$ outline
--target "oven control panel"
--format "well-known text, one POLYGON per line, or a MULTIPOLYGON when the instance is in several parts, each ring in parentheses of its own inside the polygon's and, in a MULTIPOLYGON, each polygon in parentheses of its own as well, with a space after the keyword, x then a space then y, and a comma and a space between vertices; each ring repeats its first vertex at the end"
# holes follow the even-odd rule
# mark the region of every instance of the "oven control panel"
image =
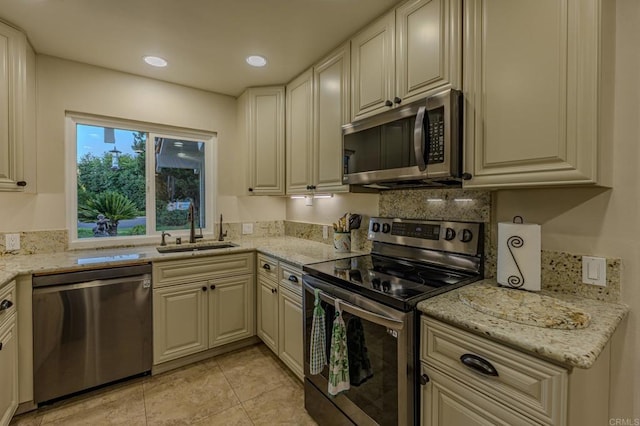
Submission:
POLYGON ((375 217, 370 220, 368 235, 369 240, 400 245, 414 247, 458 253, 475 255, 479 252, 482 224, 474 222, 430 221, 426 221, 392 218, 383 218, 375 217))

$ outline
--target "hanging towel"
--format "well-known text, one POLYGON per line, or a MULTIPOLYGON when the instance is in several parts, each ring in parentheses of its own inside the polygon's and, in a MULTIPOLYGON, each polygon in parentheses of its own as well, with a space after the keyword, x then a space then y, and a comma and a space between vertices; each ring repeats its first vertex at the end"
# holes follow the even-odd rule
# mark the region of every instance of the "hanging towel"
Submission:
POLYGON ((320 302, 319 289, 314 289, 315 298, 311 333, 310 352, 310 374, 315 375, 321 373, 324 367, 327 363, 326 350, 326 342, 325 313, 320 302))
POLYGON ((335 299, 335 309, 336 311, 332 329, 332 335, 329 366, 329 374, 328 393, 334 396, 350 388, 349 375, 349 364, 347 346, 346 327, 342 315, 340 307, 340 299, 335 299))
POLYGON ((365 341, 364 329, 360 318, 354 317, 348 321, 346 336, 347 334, 347 341, 349 368, 350 384, 356 386, 360 385, 373 376, 373 372, 365 341))

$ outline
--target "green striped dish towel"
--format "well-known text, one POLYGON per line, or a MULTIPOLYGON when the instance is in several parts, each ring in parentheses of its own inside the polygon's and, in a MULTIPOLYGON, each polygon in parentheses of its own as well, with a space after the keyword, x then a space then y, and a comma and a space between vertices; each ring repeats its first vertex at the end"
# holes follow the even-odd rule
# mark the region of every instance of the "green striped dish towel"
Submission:
POLYGON ((326 338, 325 313, 320 302, 319 289, 314 290, 315 297, 312 324, 310 348, 310 374, 315 375, 321 373, 327 362, 325 346, 326 338))

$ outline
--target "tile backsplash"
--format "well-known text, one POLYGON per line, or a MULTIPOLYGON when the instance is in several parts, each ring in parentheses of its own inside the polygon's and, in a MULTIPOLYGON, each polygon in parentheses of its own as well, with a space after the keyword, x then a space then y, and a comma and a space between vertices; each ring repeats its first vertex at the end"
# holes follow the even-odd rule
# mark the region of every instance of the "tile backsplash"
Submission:
POLYGON ((43 254, 59 252, 67 250, 68 244, 68 234, 67 230, 48 230, 46 231, 14 232, 20 235, 20 249, 15 251, 7 251, 5 244, 5 234, 0 234, 0 256, 20 254, 43 254))

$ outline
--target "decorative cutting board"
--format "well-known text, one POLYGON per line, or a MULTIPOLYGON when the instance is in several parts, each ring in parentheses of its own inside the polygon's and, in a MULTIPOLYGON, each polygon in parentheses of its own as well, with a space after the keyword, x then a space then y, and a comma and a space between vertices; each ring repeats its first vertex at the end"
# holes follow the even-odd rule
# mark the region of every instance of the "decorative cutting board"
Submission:
POLYGON ((589 314, 572 304, 552 297, 508 288, 485 285, 479 285, 462 288, 459 292, 459 297, 462 302, 483 313, 506 320, 539 327, 561 329, 575 329, 586 328, 590 323, 591 318, 589 314))

